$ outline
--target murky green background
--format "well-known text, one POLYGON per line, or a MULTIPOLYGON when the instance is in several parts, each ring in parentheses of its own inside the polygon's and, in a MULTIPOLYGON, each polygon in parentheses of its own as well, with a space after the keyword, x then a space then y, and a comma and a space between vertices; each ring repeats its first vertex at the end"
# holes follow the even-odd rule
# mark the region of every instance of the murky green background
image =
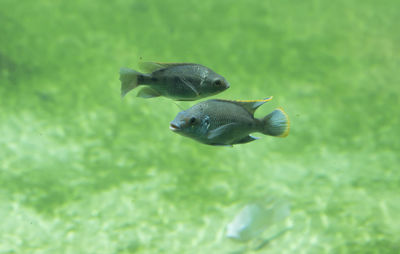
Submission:
MULTIPOLYGON (((395 0, 371 1, 296 1, 214 0, 188 1, 98 1, 0 0, 0 253, 246 253, 252 253, 249 243, 234 242, 225 237, 225 226, 242 207, 251 201, 272 197, 287 200, 291 205, 291 214, 286 223, 293 228, 254 253, 398 253, 400 246, 400 137, 399 133, 400 95, 400 3, 395 0), (140 59, 167 62, 195 62, 207 65, 230 80, 231 89, 214 97, 230 99, 258 99, 273 95, 274 99, 259 109, 256 116, 261 117, 281 105, 288 113, 292 121, 290 137, 283 139, 262 136, 261 140, 232 148, 206 146, 173 133, 168 128, 169 123, 180 110, 173 101, 163 98, 145 100, 134 96, 136 91, 121 100, 118 73, 120 66, 136 68, 140 59)), ((196 102, 176 102, 184 109, 196 102)))

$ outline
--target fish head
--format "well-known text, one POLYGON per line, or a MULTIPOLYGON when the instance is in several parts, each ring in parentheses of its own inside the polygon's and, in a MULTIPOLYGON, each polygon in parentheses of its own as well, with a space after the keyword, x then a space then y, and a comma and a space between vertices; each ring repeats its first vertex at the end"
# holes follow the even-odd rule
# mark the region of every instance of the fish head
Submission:
POLYGON ((178 113, 174 120, 170 122, 170 129, 174 132, 178 134, 192 138, 200 138, 206 135, 207 132, 210 125, 210 118, 206 115, 201 112, 198 108, 192 108, 178 113))
POLYGON ((209 74, 202 83, 201 89, 204 96, 205 95, 211 95, 219 93, 229 88, 230 87, 229 83, 225 78, 220 75, 216 73, 209 73, 209 74))

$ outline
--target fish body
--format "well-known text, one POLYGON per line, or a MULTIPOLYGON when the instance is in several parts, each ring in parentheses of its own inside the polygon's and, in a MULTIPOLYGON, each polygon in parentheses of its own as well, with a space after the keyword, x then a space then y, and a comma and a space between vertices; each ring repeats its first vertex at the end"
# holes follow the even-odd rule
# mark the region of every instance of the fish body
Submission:
POLYGON ((260 237, 264 231, 268 228, 272 228, 279 225, 279 223, 286 219, 290 214, 290 206, 288 202, 283 200, 271 200, 266 201, 248 204, 241 209, 231 222, 227 225, 226 230, 226 237, 234 239, 240 241, 248 241, 260 237))
POLYGON ((272 97, 263 100, 241 101, 220 100, 216 99, 204 101, 197 104, 187 110, 180 112, 170 124, 170 129, 179 134, 196 140, 202 143, 210 145, 225 145, 230 146, 236 144, 247 143, 257 139, 249 134, 255 132, 260 132, 266 135, 284 137, 288 135, 289 129, 289 120, 287 115, 282 108, 275 109, 273 112, 261 119, 254 118, 254 113, 257 108, 266 102, 272 99, 272 97))
POLYGON ((231 222, 227 225, 226 232, 227 237, 243 241, 247 241, 256 237, 269 225, 264 222, 270 218, 266 217, 269 216, 259 205, 255 204, 250 204, 243 207, 240 211, 231 222))
POLYGON ((138 86, 147 85, 140 90, 137 96, 145 98, 149 98, 161 96, 167 97, 176 100, 195 100, 216 94, 229 88, 229 84, 225 78, 206 67, 202 65, 190 63, 163 63, 143 62, 138 65, 147 73, 141 73, 128 68, 120 68, 121 96, 125 96, 128 92, 138 86))

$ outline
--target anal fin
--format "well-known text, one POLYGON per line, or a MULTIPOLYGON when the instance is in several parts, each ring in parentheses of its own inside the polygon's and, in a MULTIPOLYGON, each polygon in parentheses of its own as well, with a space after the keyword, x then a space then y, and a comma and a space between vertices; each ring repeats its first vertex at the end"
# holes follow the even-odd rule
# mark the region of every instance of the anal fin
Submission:
POLYGON ((252 136, 253 135, 249 135, 241 139, 236 142, 238 144, 242 144, 254 141, 255 140, 260 139, 260 138, 252 136))

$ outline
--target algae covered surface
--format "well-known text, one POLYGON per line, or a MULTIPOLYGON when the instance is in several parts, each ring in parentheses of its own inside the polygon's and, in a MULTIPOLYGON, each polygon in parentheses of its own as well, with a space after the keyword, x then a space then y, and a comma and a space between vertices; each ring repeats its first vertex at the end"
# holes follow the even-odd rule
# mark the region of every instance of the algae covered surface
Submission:
POLYGON ((0 0, 0 253, 307 253, 398 253, 400 246, 400 137, 399 132, 400 120, 400 23, 398 18, 399 2, 395 0, 371 1, 292 1, 225 1, 155 1, 94 1, 0 0), (136 68, 140 60, 167 62, 192 62, 205 65, 226 77, 232 87, 212 98, 231 99, 261 99, 273 95, 274 99, 257 110, 256 117, 262 117, 281 105, 291 118, 291 130, 287 139, 257 135, 260 140, 231 148, 207 146, 175 134, 168 129, 169 123, 182 108, 188 108, 197 102, 177 102, 164 98, 144 99, 135 97, 136 90, 120 100, 119 67, 136 68), (258 248, 253 248, 253 243, 233 241, 226 237, 226 226, 244 206, 252 202, 271 198, 290 203, 290 214, 285 223, 290 229, 258 248))

